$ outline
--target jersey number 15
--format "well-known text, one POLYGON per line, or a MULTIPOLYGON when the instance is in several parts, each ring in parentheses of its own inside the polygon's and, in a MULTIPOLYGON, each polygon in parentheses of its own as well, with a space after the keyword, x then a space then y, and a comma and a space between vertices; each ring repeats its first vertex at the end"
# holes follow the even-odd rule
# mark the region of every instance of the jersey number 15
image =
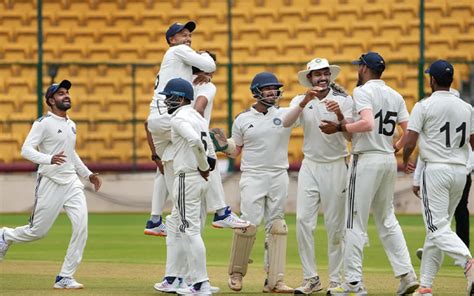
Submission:
POLYGON ((381 109, 379 112, 375 114, 375 119, 379 119, 378 133, 387 136, 391 136, 394 134, 396 125, 397 112, 389 111, 386 112, 384 118, 383 116, 383 112, 381 109))

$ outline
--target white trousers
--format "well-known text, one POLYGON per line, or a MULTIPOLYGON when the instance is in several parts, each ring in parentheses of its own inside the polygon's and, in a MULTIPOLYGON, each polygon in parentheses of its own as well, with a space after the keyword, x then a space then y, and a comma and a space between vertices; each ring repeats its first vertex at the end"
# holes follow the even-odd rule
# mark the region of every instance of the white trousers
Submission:
POLYGON ((426 229, 426 234, 421 265, 420 277, 421 285, 431 287, 435 276, 439 269, 443 261, 443 254, 445 253, 454 259, 456 264, 462 267, 471 256, 470 251, 462 241, 451 228, 451 222, 456 208, 461 198, 466 181, 466 166, 436 163, 428 163, 422 173, 422 177, 420 185, 421 189, 423 217, 426 229))
POLYGON ((175 276, 182 277, 187 274, 193 284, 208 280, 206 265, 206 251, 204 243, 201 236, 201 204, 208 190, 208 183, 196 172, 191 173, 181 173, 175 178, 174 187, 174 205, 171 214, 167 218, 167 253, 166 276, 175 276), (182 253, 186 259, 184 261, 182 253), (187 270, 182 270, 189 266, 187 270))
POLYGON ((72 223, 72 235, 62 267, 59 275, 63 277, 72 277, 78 268, 82 258, 88 235, 87 227, 88 221, 87 206, 82 184, 77 177, 73 182, 64 185, 55 183, 46 177, 38 175, 35 191, 35 204, 33 212, 30 218, 30 224, 12 229, 8 228, 5 229, 4 238, 9 243, 24 243, 34 241, 43 238, 48 232, 63 208, 72 223))
POLYGON ((398 277, 413 270, 410 257, 402 231, 394 213, 393 199, 396 176, 396 160, 394 154, 363 153, 352 157, 347 194, 346 215, 346 229, 344 241, 345 246, 344 255, 345 262, 344 267, 346 282, 362 281, 363 248, 368 242, 367 228, 370 210, 371 206, 378 234, 392 267, 395 276, 398 277))
POLYGON ((321 204, 324 209, 324 222, 327 230, 328 242, 328 266, 329 280, 333 282, 341 282, 341 275, 343 260, 343 246, 342 239, 344 231, 345 197, 347 168, 344 157, 336 161, 327 163, 318 163, 304 158, 298 177, 297 206, 296 220, 296 224, 298 248, 303 270, 303 275, 305 279, 309 279, 318 275, 316 267, 315 254, 314 234, 317 224, 317 217, 321 204))
MULTIPOLYGON (((173 189, 175 176, 173 169, 173 161, 163 161, 164 171, 164 175, 157 170, 155 177, 153 194, 152 199, 152 215, 162 215, 164 205, 168 197, 174 200, 173 189)), ((207 214, 207 210, 214 212, 227 206, 225 200, 225 195, 219 170, 216 168, 215 170, 211 171, 208 179, 209 187, 206 196, 205 201, 203 201, 203 208, 202 212, 205 221, 205 217, 207 214)))

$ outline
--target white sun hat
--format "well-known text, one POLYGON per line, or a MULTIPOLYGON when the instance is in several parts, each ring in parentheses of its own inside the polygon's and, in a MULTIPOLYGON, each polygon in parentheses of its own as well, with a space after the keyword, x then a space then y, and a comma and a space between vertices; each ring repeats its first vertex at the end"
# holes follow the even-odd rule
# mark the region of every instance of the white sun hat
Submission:
POLYGON ((316 58, 307 63, 307 70, 299 71, 298 74, 298 79, 300 84, 304 86, 309 88, 313 87, 310 81, 307 76, 307 74, 314 70, 318 70, 326 68, 330 68, 331 75, 330 80, 333 81, 335 80, 340 71, 340 67, 336 65, 330 65, 327 59, 320 58, 316 58))

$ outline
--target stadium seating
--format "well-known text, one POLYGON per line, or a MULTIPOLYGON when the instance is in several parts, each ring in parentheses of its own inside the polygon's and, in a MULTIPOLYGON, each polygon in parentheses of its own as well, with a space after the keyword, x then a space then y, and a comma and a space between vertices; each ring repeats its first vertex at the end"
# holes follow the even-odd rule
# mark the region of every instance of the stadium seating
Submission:
MULTIPOLYGON (((235 64, 233 68, 232 114, 227 115, 228 85, 227 80, 228 42, 227 0, 165 0, 161 1, 139 0, 63 0, 59 1, 43 1, 43 62, 60 64, 57 80, 69 77, 73 83, 71 116, 80 126, 79 152, 89 161, 131 162, 134 140, 139 161, 148 161, 149 155, 144 137, 142 122, 147 116, 159 63, 168 47, 164 39, 165 31, 172 22, 193 19, 199 24, 193 35, 193 48, 209 50, 216 53, 220 64, 214 78, 218 91, 214 108, 212 126, 226 127, 229 116, 233 117, 253 103, 249 88, 250 81, 256 73, 264 70, 275 72, 285 86, 281 105, 286 106, 294 96, 306 90, 298 84, 296 74, 310 60, 316 57, 325 57, 343 67, 338 82, 351 92, 357 80, 356 69, 347 63, 369 50, 381 52, 389 64, 383 78, 403 95, 410 110, 418 99, 419 17, 418 1, 400 0, 264 0, 232 1, 232 59, 235 64), (134 139, 131 123, 134 119, 138 132, 134 139)), ((21 159, 19 149, 36 115, 37 12, 35 0, 7 1, 0 2, 0 114, 4 115, 0 127, 0 162, 10 163, 21 159)), ((474 60, 474 2, 470 0, 444 1, 425 0, 425 55, 428 61, 444 58, 462 62, 455 64, 456 72, 454 87, 460 87, 460 81, 468 79, 470 72, 469 64, 463 62, 474 60)), ((302 132, 294 131, 289 154, 291 162, 301 160, 302 132)), ((45 65, 43 89, 50 83, 45 65)), ((429 92, 429 86, 425 78, 425 89, 429 92)))

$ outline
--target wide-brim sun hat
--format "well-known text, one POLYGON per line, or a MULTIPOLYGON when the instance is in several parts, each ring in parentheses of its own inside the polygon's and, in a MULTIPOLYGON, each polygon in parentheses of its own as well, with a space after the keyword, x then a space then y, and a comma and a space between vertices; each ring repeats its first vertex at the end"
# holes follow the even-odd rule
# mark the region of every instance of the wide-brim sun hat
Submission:
POLYGON ((320 58, 316 58, 307 63, 307 69, 302 71, 298 71, 298 80, 300 84, 311 89, 313 86, 311 82, 308 78, 307 76, 310 72, 314 70, 318 70, 326 68, 329 68, 331 73, 330 80, 332 82, 334 82, 337 76, 340 72, 340 67, 336 65, 330 65, 327 59, 320 58))

